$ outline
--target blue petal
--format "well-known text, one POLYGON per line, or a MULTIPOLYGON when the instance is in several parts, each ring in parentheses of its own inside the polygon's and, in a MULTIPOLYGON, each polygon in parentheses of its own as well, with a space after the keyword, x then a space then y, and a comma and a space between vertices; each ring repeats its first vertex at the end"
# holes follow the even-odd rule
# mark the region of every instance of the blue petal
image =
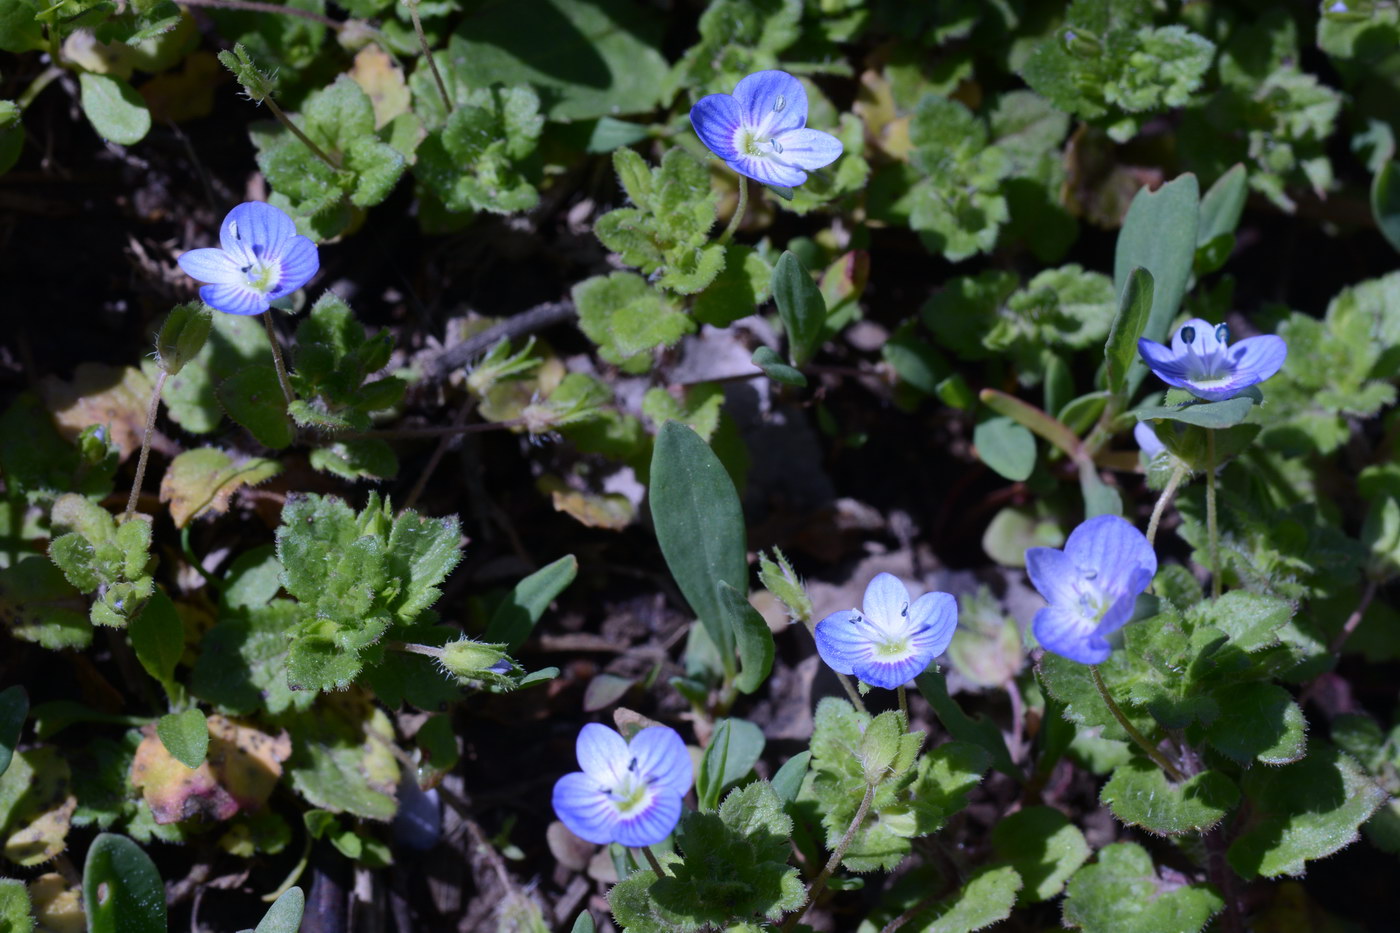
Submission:
POLYGON ((805 126, 808 112, 806 92, 800 81, 782 70, 767 70, 751 74, 740 80, 734 90, 733 95, 740 108, 744 126, 764 140, 805 126))
POLYGON ((224 250, 238 255, 242 254, 257 258, 279 255, 288 240, 297 234, 295 224, 289 216, 279 209, 263 202, 247 202, 236 207, 225 217, 220 229, 220 241, 224 250))
POLYGON ((722 160, 729 161, 738 155, 736 138, 741 129, 742 116, 738 102, 729 94, 713 94, 703 98, 692 107, 690 114, 692 125, 703 144, 722 160))
POLYGON ((554 786, 552 800, 553 809, 561 821, 576 835, 594 844, 603 845, 615 841, 619 817, 616 807, 601 787, 584 772, 572 772, 561 777, 554 786))
POLYGON ((800 169, 782 162, 773 156, 757 156, 737 155, 730 159, 726 159, 726 164, 737 172, 761 183, 781 187, 795 187, 807 181, 807 174, 800 169))
POLYGON ((682 738, 675 730, 664 726, 649 726, 635 734, 628 746, 631 755, 637 760, 639 772, 650 781, 655 781, 659 788, 667 789, 682 797, 690 790, 694 779, 691 757, 682 738))
POLYGON ((1273 335, 1264 335, 1247 338, 1240 341, 1231 348, 1228 355, 1234 367, 1236 376, 1248 380, 1244 385, 1253 385, 1270 378, 1280 370, 1287 358, 1287 346, 1283 338, 1273 335))
POLYGON ((1036 638, 1045 649, 1077 662, 1087 664, 1097 664, 1107 659, 1112 651, 1106 639, 1094 632, 1092 622, 1069 607, 1053 605, 1038 611, 1033 620, 1032 628, 1036 638))
POLYGON ((854 665, 864 662, 871 656, 874 644, 880 633, 860 613, 850 610, 843 610, 829 615, 816 624, 814 636, 819 654, 826 664, 837 671, 848 675, 854 673, 854 665))
POLYGON ((1141 337, 1138 342, 1139 353, 1146 365, 1162 380, 1172 386, 1186 387, 1187 368, 1184 359, 1166 346, 1141 337))
POLYGON ((958 613, 957 600, 949 594, 941 592, 929 592, 918 598, 910 608, 910 622, 918 628, 912 640, 914 645, 931 660, 942 654, 950 643, 957 625, 958 613))
POLYGON ((1103 515, 1088 520, 1077 527, 1070 535, 1064 552, 1077 570, 1094 572, 1094 584, 1105 593, 1116 595, 1130 593, 1134 596, 1145 588, 1157 571, 1157 558, 1142 532, 1129 522, 1119 516, 1103 515))
POLYGON ((269 293, 269 299, 274 300, 296 291, 310 281, 319 269, 319 259, 316 244, 307 237, 298 235, 291 238, 286 242, 280 258, 281 276, 277 284, 269 293))
POLYGON ((674 829, 680 818, 682 810, 681 796, 659 788, 647 806, 618 820, 614 833, 614 840, 623 846, 634 847, 648 846, 662 842, 674 829))
POLYGON ((1077 600, 1078 596, 1072 585, 1078 574, 1073 562, 1064 551, 1046 547, 1032 547, 1025 552, 1026 568, 1032 585, 1050 603, 1067 603, 1077 600))
POLYGON ((199 291, 201 299, 212 308, 227 313, 246 316, 263 313, 268 309, 269 305, 266 295, 241 283, 225 283, 202 286, 199 291))
POLYGON ((617 731, 598 723, 588 723, 581 729, 576 742, 576 756, 582 771, 605 787, 618 783, 626 772, 631 756, 626 742, 617 731))
POLYGON ((1146 422, 1138 422, 1133 431, 1134 439, 1148 460, 1152 460, 1166 450, 1153 428, 1146 422))
POLYGON ((182 270, 191 277, 203 283, 216 284, 224 284, 244 281, 245 277, 240 268, 230 255, 221 249, 213 248, 203 248, 187 251, 178 257, 177 262, 182 270))
POLYGON ((1188 352, 1193 352, 1204 357, 1223 348, 1216 335, 1216 326, 1200 318, 1194 318, 1185 322, 1174 334, 1171 347, 1172 352, 1177 356, 1181 356, 1188 352), (1188 346, 1182 335, 1190 327, 1194 338, 1188 346))
POLYGON ((912 629, 909 617, 910 599, 907 588, 898 578, 889 573, 882 572, 873 577, 864 591, 863 600, 864 614, 881 629, 898 636, 912 629))
POLYGON ((935 655, 920 652, 902 660, 892 661, 869 660, 855 664, 853 674, 866 683, 886 689, 895 689, 923 673, 935 655))
POLYGON ((1127 592, 1120 596, 1106 611, 1095 627, 1094 632, 1101 636, 1105 636, 1123 627, 1132 618, 1136 604, 1138 594, 1145 590, 1150 581, 1149 577, 1140 581, 1140 588, 1134 589, 1130 586, 1127 592))
POLYGON ((798 129, 785 132, 774 138, 781 149, 781 158, 785 161, 808 171, 814 170, 830 164, 840 157, 843 151, 843 144, 835 136, 818 130, 808 129, 798 129))

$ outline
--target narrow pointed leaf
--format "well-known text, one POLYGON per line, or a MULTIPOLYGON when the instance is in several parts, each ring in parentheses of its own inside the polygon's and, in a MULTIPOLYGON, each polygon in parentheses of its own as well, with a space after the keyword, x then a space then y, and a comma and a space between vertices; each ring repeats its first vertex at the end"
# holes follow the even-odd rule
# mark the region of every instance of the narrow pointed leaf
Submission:
POLYGON ((1109 391, 1126 397, 1128 386, 1128 373, 1138 354, 1138 339, 1143 335, 1153 305, 1154 285, 1152 275, 1145 268, 1137 267, 1132 270, 1120 295, 1118 312, 1112 324, 1105 348, 1105 358, 1109 391))

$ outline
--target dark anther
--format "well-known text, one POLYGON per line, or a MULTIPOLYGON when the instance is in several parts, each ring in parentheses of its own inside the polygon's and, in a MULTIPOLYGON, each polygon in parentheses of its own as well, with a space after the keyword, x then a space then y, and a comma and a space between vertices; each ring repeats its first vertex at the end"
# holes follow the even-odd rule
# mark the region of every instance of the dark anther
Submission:
POLYGON ((1195 327, 1187 326, 1181 329, 1180 335, 1183 343, 1189 345, 1195 340, 1195 327))
POLYGON ((638 761, 635 757, 630 760, 628 767, 628 772, 636 772, 638 765, 638 761))
POLYGON ((1215 330, 1216 339, 1223 344, 1228 343, 1230 338, 1230 331, 1227 324, 1221 323, 1215 330))

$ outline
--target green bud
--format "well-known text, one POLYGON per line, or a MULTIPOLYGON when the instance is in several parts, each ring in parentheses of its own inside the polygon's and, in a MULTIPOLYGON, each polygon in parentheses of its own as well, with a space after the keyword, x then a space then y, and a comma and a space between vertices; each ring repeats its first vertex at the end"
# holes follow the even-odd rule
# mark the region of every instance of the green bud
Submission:
POLYGON ((475 641, 469 638, 462 638, 441 648, 438 657, 443 667, 454 676, 463 680, 493 679, 502 673, 499 669, 492 671, 501 661, 511 664, 507 657, 505 644, 488 644, 475 641))
POLYGON ((156 351, 156 362, 168 375, 175 375, 203 348, 211 329, 213 310, 202 302, 192 302, 174 307, 162 327, 157 340, 156 351))
POLYGON ((860 750, 865 780, 870 784, 877 784, 891 775, 897 762, 901 757, 901 737, 906 733, 901 714, 895 711, 887 711, 877 716, 866 728, 860 750))
POLYGON ((775 547, 776 563, 761 552, 759 577, 765 588, 783 603, 793 620, 803 622, 811 620, 814 610, 810 599, 805 592, 800 580, 783 553, 775 547))
POLYGON ((259 70, 252 61, 245 47, 240 43, 236 43, 232 51, 221 51, 218 55, 219 61, 234 74, 236 79, 243 87, 249 99, 256 102, 261 102, 272 95, 274 84, 270 77, 259 70))

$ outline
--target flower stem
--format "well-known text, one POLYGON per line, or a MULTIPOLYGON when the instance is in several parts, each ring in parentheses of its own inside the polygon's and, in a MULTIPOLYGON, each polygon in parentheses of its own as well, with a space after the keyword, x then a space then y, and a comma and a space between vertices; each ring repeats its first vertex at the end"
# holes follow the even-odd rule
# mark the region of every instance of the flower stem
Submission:
POLYGON ((272 322, 270 309, 263 315, 276 371, 280 386, 286 403, 289 407, 296 397, 291 387, 281 352, 279 339, 272 322))
POLYGON ((738 199, 729 223, 717 241, 718 245, 725 245, 730 241, 737 230, 747 210, 747 199, 748 195, 747 180, 744 176, 739 175, 738 199))
POLYGON ((839 866, 841 861, 863 823, 870 809, 878 785, 868 783, 862 800, 848 829, 819 875, 809 886, 805 902, 797 911, 786 918, 781 929, 782 933, 789 933, 824 889, 830 877, 839 866))
POLYGON ((1148 756, 1156 764, 1163 770, 1172 781, 1179 783, 1187 779, 1185 775, 1176 767, 1132 725, 1110 694, 1099 672, 1097 665, 1090 665, 1091 674, 1098 692, 1114 717, 1129 736, 1148 756))
POLYGON ((419 0, 403 0, 409 10, 416 35, 432 74, 446 110, 449 115, 453 112, 453 103, 436 63, 421 24, 419 12, 419 0))
POLYGON ((906 686, 902 684, 897 687, 897 694, 900 712, 903 718, 905 729, 908 730, 910 722, 907 697, 906 686))
POLYGON ((1223 589, 1218 549, 1218 529, 1216 507, 1216 449, 1214 429, 1207 429, 1207 490, 1206 497, 1209 555, 1212 574, 1212 598, 1220 598, 1223 589))
POLYGON ((20 95, 16 101, 17 107, 22 113, 46 87, 63 73, 64 69, 52 64, 34 79, 20 95))
POLYGON ((140 492, 142 487, 161 396, 168 373, 162 369, 157 377, 148 408, 147 417, 133 484, 126 508, 121 519, 123 523, 130 519, 135 513, 140 492))
POLYGON ((299 128, 291 120, 270 95, 262 99, 276 118, 299 140, 315 155, 337 172, 342 169, 340 163, 320 148, 299 128))
POLYGON ((666 877, 667 873, 663 869, 655 855, 649 846, 642 846, 639 850, 644 856, 650 867, 658 878, 666 877))
MULTIPOLYGON (((852 681, 850 676, 839 671, 834 671, 852 704, 859 712, 869 714, 858 690, 852 681)), ((815 640, 815 624, 809 617, 801 620, 815 640)))
POLYGON ((1178 460, 1167 483, 1155 504, 1151 515, 1146 535, 1149 547, 1153 546, 1160 521, 1168 504, 1175 494, 1186 473, 1185 465, 1178 460))

